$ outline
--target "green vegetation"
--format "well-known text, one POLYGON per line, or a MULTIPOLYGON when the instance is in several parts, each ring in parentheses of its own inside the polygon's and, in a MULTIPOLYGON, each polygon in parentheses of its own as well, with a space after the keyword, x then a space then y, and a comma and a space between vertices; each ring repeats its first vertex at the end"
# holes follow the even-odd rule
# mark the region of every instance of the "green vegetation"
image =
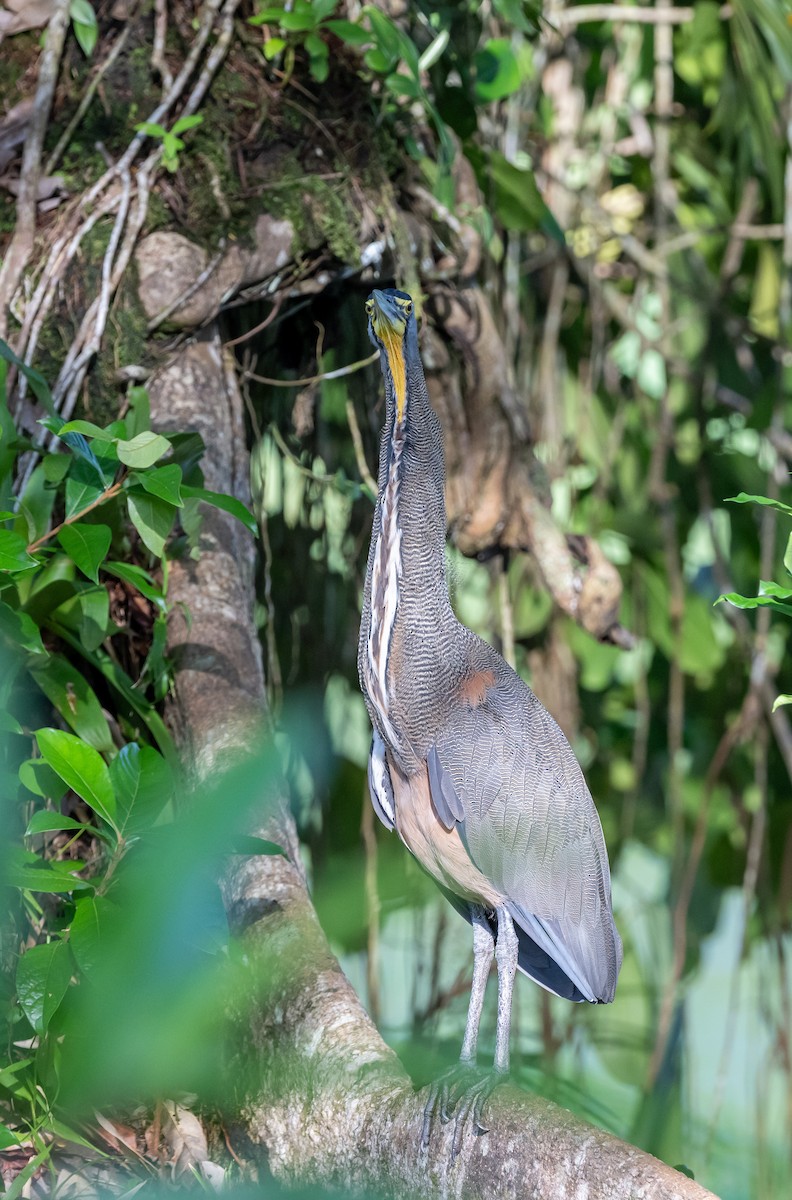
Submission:
MULTIPOLYGON (((173 227, 216 254, 219 234, 243 243, 260 212, 292 221, 293 261, 221 317, 235 346, 253 434, 252 485, 261 546, 258 617, 278 738, 259 760, 178 811, 181 784, 164 715, 172 676, 164 651, 169 560, 197 553, 197 507, 206 498, 253 522, 236 502, 203 492, 197 435, 151 433, 144 390, 115 391, 118 369, 148 363, 171 341, 149 339, 129 266, 73 422, 60 420, 42 375, 54 380, 101 278, 116 209, 87 232, 43 324, 31 371, 4 347, 0 367, 22 373, 42 409, 48 442, 16 501, 11 486, 30 450, 28 437, 0 407, 0 660, 3 865, 12 898, 2 936, 4 1056, 0 1066, 0 1148, 31 1142, 30 1173, 49 1160, 54 1140, 97 1142, 92 1110, 195 1094, 204 1113, 234 1101, 217 1046, 217 1029, 237 976, 216 924, 215 866, 244 823, 246 798, 284 769, 320 916, 346 971, 419 1083, 454 1059, 464 1022, 470 934, 395 839, 365 823, 368 723, 356 680, 356 639, 362 578, 381 421, 379 367, 331 377, 370 355, 361 303, 370 284, 397 282, 421 296, 425 336, 466 448, 487 441, 463 404, 478 375, 470 328, 445 324, 449 306, 481 289, 496 319, 494 350, 515 380, 488 399, 531 464, 531 479, 572 546, 591 535, 621 575, 623 644, 600 644, 554 608, 534 558, 513 552, 478 561, 448 550, 454 600, 462 620, 502 647, 568 730, 599 806, 613 867, 615 912, 627 954, 616 1000, 609 1008, 572 1008, 517 983, 516 1078, 672 1163, 683 1162, 727 1200, 787 1200, 789 1172, 792 856, 790 623, 790 427, 792 423, 792 197, 789 193, 792 33, 790 0, 699 0, 673 24, 591 21, 572 4, 554 9, 555 32, 534 3, 412 3, 394 20, 376 7, 298 1, 239 9, 231 47, 196 115, 147 124, 163 77, 152 68, 153 5, 134 15, 134 32, 62 156, 70 204, 122 154, 136 127, 162 143, 167 176, 153 177, 144 231, 173 227)), ((111 17, 75 2, 75 34, 45 146, 51 150, 118 32, 111 17)), ((39 30, 6 38, 5 112, 24 95, 39 30)), ((174 76, 196 30, 176 5, 163 50, 174 76)), ((46 252, 68 210, 39 213, 37 235, 46 252)), ((487 996, 481 1057, 492 1053, 495 997, 487 996)), ((0 232, 12 228, 14 197, 3 193, 0 232)), ((36 286, 35 274, 15 296, 13 317, 36 286)))

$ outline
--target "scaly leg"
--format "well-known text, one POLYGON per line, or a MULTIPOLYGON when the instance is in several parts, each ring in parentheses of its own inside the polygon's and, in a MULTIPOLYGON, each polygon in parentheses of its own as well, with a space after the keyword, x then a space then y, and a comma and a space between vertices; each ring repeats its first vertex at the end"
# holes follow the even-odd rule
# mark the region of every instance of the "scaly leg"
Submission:
MULTIPOLYGON (((511 916, 505 908, 498 908, 496 912, 497 922, 497 939, 495 951, 498 973, 498 1002, 494 1072, 480 1077, 467 1085, 452 1104, 447 1101, 443 1115, 455 1105, 455 1128, 452 1149, 452 1161, 457 1157, 464 1139, 464 1132, 470 1120, 478 1132, 486 1132, 488 1127, 482 1120, 482 1112, 487 1099, 509 1071, 510 1031, 513 988, 517 966, 519 944, 511 916)), ((473 1012, 475 991, 472 990, 469 1016, 473 1012)), ((475 1035, 472 1046, 475 1054, 475 1035)), ((480 1001, 476 1022, 480 1015, 480 1001)))
POLYGON ((512 918, 504 907, 496 910, 498 932, 495 952, 498 974, 498 1005, 496 1034, 495 1069, 498 1073, 507 1074, 509 1070, 511 1013, 513 988, 518 961, 519 945, 512 918))
POLYGON ((422 1148, 428 1145, 434 1115, 439 1112, 442 1122, 447 1123, 455 1113, 455 1126, 452 1150, 452 1162, 460 1151, 468 1118, 472 1112, 476 1125, 482 1133, 486 1131, 480 1122, 481 1110, 495 1083, 489 1074, 483 1076, 475 1073, 476 1055, 480 1021, 486 986, 495 952, 492 931, 483 908, 471 904, 471 920, 473 928, 474 968, 466 1026, 459 1064, 446 1073, 431 1086, 425 1110, 422 1132, 422 1148))
POLYGON ((464 1038, 460 1055, 460 1062, 475 1064, 480 1021, 482 1012, 486 986, 495 952, 492 932, 483 909, 478 906, 471 906, 471 912, 473 931, 473 942, 474 964, 470 998, 464 1038))

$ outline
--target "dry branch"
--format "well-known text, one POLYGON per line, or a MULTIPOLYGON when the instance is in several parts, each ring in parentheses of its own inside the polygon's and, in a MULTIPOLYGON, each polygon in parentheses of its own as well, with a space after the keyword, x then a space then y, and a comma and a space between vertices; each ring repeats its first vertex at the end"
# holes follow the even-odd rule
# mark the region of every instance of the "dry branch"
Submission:
MULTIPOLYGON (((345 1191, 371 1189, 384 1196, 552 1197, 561 1200, 586 1194, 589 1200, 707 1200, 709 1192, 651 1157, 545 1101, 508 1087, 497 1090, 488 1107, 489 1134, 469 1137, 457 1161, 450 1163, 451 1126, 436 1128, 426 1155, 417 1152, 425 1095, 415 1094, 404 1070, 379 1035, 330 952, 309 899, 295 849, 296 835, 289 815, 279 811, 277 836, 294 856, 234 858, 223 882, 229 920, 244 949, 249 992, 240 996, 234 1037, 240 1078, 249 1078, 254 1063, 255 1089, 241 1098, 236 1137, 244 1139, 249 1157, 264 1159, 279 1178, 332 1185, 345 1191)), ((220 511, 206 517, 202 556, 198 564, 174 564, 170 580, 171 620, 170 643, 178 664, 173 722, 185 760, 206 777, 230 751, 244 752, 263 712, 264 682, 253 619, 252 543, 241 527, 220 511), (179 605, 187 604, 193 619, 188 631, 179 605)), ((209 447, 205 467, 208 484, 245 497, 247 463, 240 396, 215 331, 187 348, 151 383, 152 413, 161 426, 201 430, 209 447)))

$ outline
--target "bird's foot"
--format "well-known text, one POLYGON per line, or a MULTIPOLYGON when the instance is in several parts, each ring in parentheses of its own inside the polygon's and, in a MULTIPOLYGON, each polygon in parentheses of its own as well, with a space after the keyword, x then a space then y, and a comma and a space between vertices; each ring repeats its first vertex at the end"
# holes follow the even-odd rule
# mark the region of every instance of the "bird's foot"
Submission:
POLYGON ((500 1072, 483 1070, 470 1063, 458 1063, 432 1083, 424 1112, 421 1142, 422 1151, 428 1147, 433 1125, 438 1116, 443 1125, 454 1120, 454 1130, 451 1154, 452 1163, 461 1151, 467 1129, 471 1128, 478 1134, 487 1133, 489 1127, 482 1119, 483 1107, 494 1089, 505 1081, 505 1076, 500 1072))

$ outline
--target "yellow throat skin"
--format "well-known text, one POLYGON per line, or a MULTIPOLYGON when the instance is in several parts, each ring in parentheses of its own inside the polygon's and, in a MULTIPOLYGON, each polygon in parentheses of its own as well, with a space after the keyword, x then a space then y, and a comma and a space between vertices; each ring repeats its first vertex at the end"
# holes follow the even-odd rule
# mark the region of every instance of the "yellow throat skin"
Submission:
POLYGON ((400 323, 400 327, 395 326, 382 311, 376 308, 372 314, 372 324, 375 333, 382 343, 384 347, 394 388, 398 421, 403 422, 406 400, 406 369, 403 346, 404 332, 404 325, 400 323))

